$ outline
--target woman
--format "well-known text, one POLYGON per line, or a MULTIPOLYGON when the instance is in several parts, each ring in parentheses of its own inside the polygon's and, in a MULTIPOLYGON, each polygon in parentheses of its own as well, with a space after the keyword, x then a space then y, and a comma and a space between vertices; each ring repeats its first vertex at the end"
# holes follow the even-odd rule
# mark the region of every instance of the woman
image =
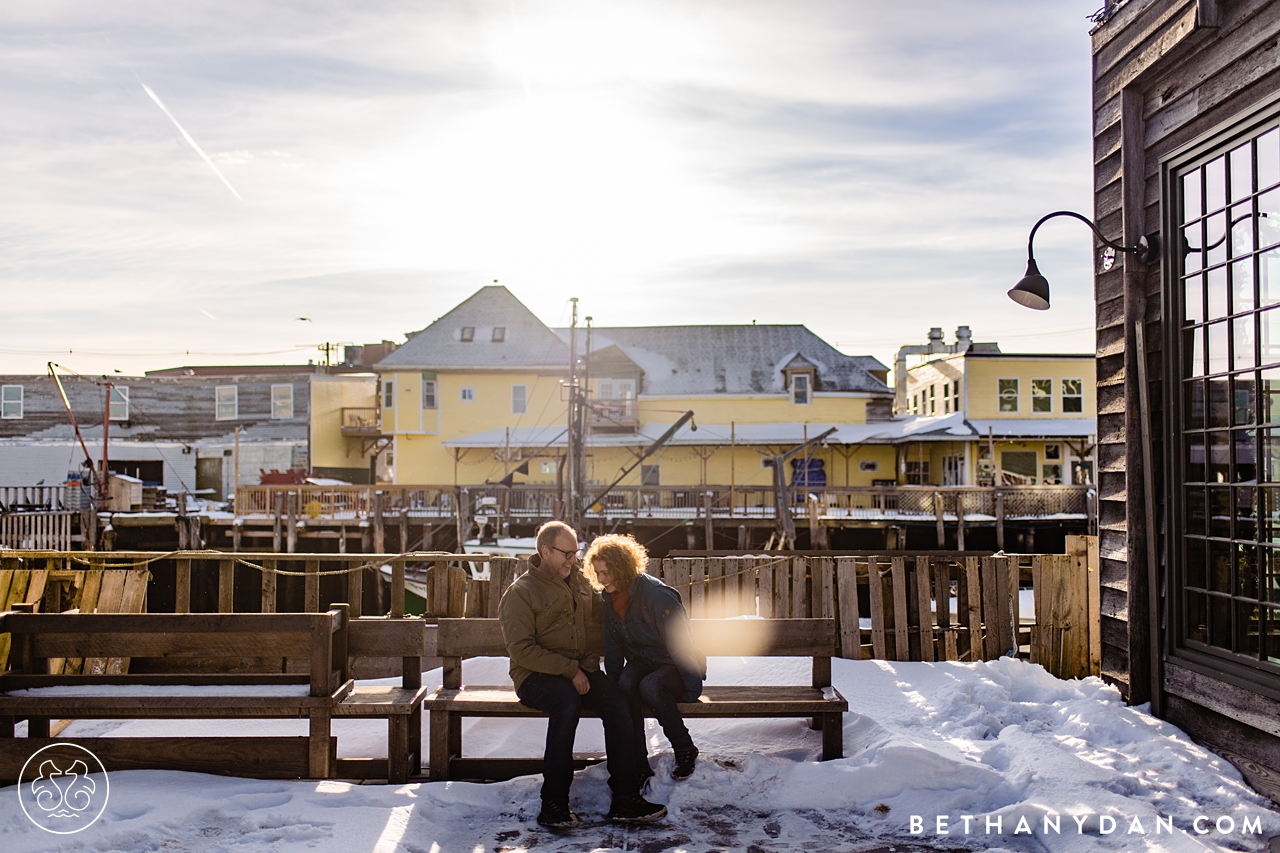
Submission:
POLYGON ((705 658, 694 645, 687 616, 678 592, 645 572, 649 555, 632 536, 608 534, 595 538, 583 559, 594 585, 602 591, 604 603, 605 663, 606 673, 616 680, 631 704, 639 771, 643 779, 654 774, 649 768, 644 730, 644 706, 653 711, 676 754, 673 779, 684 780, 692 774, 698 753, 676 703, 695 701, 701 693, 706 673, 705 658))

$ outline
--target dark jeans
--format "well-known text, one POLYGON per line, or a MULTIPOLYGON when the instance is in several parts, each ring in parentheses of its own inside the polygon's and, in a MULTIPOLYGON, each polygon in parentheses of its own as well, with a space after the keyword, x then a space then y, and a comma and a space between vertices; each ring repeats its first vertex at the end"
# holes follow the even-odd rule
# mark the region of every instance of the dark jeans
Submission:
POLYGON ((693 741, 676 705, 684 696, 685 686, 676 666, 664 665, 656 667, 632 661, 625 665, 619 679, 619 687, 629 700, 638 758, 642 766, 647 766, 647 745, 644 733, 644 706, 652 710, 674 750, 684 750, 693 746, 693 741))
POLYGON ((526 677, 516 694, 523 704, 549 715, 544 761, 542 796, 543 803, 567 804, 573 775, 573 746, 577 726, 583 709, 593 710, 601 719, 604 727, 609 784, 615 795, 633 795, 638 793, 639 787, 632 737, 632 722, 626 699, 611 679, 601 672, 586 672, 591 687, 586 695, 579 694, 570 679, 556 675, 533 673, 526 677))

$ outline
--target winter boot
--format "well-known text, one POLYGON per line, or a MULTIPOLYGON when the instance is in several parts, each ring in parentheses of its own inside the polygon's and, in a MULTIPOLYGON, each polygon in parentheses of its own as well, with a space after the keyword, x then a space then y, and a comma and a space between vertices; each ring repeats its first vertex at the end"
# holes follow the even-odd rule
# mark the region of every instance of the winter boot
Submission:
POLYGON ((675 765, 672 772, 673 780, 683 780, 689 778, 693 773, 696 760, 699 754, 697 747, 691 744, 687 749, 675 749, 675 765))
POLYGON ((633 795, 615 795, 607 819, 613 822, 622 823, 646 822, 659 820, 667 815, 667 810, 666 806, 649 802, 639 794, 633 795))
POLYGON ((544 802, 541 810, 537 818, 537 823, 542 826, 553 829, 566 829, 574 827, 580 823, 577 815, 571 811, 567 803, 554 803, 544 802))

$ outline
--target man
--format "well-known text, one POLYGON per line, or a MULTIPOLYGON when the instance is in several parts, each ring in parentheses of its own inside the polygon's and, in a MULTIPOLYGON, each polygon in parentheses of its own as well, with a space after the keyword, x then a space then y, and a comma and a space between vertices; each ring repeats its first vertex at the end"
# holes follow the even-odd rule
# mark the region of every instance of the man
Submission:
POLYGON ((550 521, 537 530, 537 554, 530 559, 530 569, 506 590, 499 605, 499 619, 510 660, 510 673, 521 703, 549 715, 544 760, 542 803, 538 824, 553 828, 569 828, 579 823, 569 806, 569 792, 573 774, 573 741, 583 707, 593 710, 603 721, 612 803, 607 819, 617 822, 653 821, 666 816, 666 807, 646 801, 640 795, 631 717, 627 701, 615 683, 599 670, 600 649, 588 640, 588 630, 601 624, 602 600, 583 575, 577 560, 578 543, 575 532, 563 522, 550 521))

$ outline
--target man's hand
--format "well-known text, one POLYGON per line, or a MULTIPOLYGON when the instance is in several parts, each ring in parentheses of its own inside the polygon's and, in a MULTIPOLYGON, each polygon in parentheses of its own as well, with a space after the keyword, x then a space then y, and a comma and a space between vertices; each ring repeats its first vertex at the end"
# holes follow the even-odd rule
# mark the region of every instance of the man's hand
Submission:
POLYGON ((572 680, 573 685, 580 695, 586 695, 590 689, 590 683, 587 677, 583 671, 579 670, 575 675, 572 680))

